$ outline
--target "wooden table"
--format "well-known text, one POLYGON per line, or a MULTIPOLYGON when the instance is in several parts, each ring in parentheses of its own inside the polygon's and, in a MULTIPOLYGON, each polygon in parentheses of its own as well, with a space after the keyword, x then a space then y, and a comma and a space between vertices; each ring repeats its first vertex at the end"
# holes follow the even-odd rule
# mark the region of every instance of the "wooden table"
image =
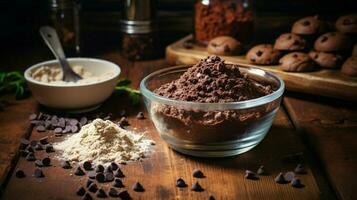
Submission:
MULTIPOLYGON (((227 158, 198 158, 182 155, 169 148, 160 138, 151 121, 147 119, 140 121, 134 118, 137 112, 144 110, 143 106, 133 109, 122 96, 113 95, 110 99, 103 104, 102 111, 114 113, 114 120, 118 120, 118 111, 124 108, 128 111, 130 126, 138 131, 146 131, 149 137, 157 142, 150 156, 142 161, 120 166, 126 175, 123 181, 132 197, 138 199, 207 199, 210 194, 220 199, 357 199, 356 186, 357 175, 356 166, 356 144, 357 110, 350 104, 340 101, 336 102, 318 97, 309 97, 299 94, 291 94, 287 93, 272 127, 264 141, 254 149, 241 155, 227 158), (299 175, 305 187, 300 189, 294 188, 287 184, 282 185, 274 183, 274 177, 280 172, 292 171, 298 162, 304 163, 308 171, 307 175, 299 175), (244 179, 245 169, 256 170, 260 165, 264 165, 270 173, 268 176, 261 176, 259 180, 250 180, 244 179), (142 193, 135 192, 130 188, 135 181, 140 181, 144 186, 146 191, 142 193), (202 169, 207 178, 196 179, 192 177, 191 173, 194 168, 202 169), (189 187, 182 189, 175 188, 175 180, 180 177, 184 178, 189 187), (205 190, 201 192, 193 192, 189 188, 197 179, 205 190), (297 160, 285 158, 297 153, 297 160)), ((29 125, 28 118, 30 113, 37 112, 42 109, 33 98, 19 101, 15 101, 11 96, 6 95, 0 97, 1 102, 7 101, 8 105, 0 113, 0 180, 3 199, 79 199, 75 192, 79 185, 84 185, 87 178, 71 175, 73 170, 65 170, 60 167, 58 161, 54 158, 58 151, 50 155, 53 159, 53 167, 44 168, 45 178, 39 179, 32 177, 34 164, 19 157, 18 150, 21 137, 37 139, 43 136, 50 136, 50 141, 55 142, 64 139, 53 137, 53 133, 39 133, 29 125), (13 173, 16 168, 23 168, 28 177, 22 179, 15 178, 13 173)), ((137 88, 142 77, 155 70, 167 66, 163 59, 143 62, 130 62, 124 59, 116 51, 97 56, 119 64, 123 69, 122 77, 129 77, 137 88)), ((21 69, 41 60, 37 57, 32 59, 24 60, 21 69)), ((45 157, 46 153, 40 152, 36 157, 45 157)), ((107 188, 111 185, 107 183, 100 186, 107 188)), ((20 63, 14 66, 19 67, 20 63)))

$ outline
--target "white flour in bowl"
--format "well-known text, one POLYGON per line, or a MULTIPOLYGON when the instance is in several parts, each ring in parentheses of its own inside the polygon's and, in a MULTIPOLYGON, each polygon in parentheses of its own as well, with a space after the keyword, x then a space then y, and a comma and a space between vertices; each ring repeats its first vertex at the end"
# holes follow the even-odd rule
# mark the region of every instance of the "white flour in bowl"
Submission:
POLYGON ((82 127, 80 132, 69 137, 62 142, 54 145, 55 149, 62 151, 61 159, 81 162, 86 161, 90 161, 103 164, 110 162, 124 163, 128 161, 135 161, 145 156, 151 145, 155 144, 153 140, 145 139, 142 134, 138 134, 121 128, 117 125, 109 120, 96 119, 92 122, 82 127))

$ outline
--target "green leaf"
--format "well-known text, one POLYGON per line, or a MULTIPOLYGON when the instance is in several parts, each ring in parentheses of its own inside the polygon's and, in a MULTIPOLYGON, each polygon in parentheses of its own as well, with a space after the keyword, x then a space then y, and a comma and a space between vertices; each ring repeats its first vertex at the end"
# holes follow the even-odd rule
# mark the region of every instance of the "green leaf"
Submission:
POLYGON ((116 85, 117 86, 129 86, 131 84, 131 80, 127 79, 121 79, 123 80, 119 80, 116 85))

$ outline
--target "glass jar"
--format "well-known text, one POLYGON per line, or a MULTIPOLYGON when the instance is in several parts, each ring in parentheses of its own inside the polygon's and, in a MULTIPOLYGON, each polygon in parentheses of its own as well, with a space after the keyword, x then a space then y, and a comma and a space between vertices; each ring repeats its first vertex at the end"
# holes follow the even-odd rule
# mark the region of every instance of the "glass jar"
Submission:
POLYGON ((194 19, 195 39, 198 43, 206 45, 210 40, 216 37, 225 35, 234 37, 244 44, 248 43, 252 38, 253 33, 254 29, 254 13, 252 7, 252 0, 198 0, 195 4, 195 15, 194 19))

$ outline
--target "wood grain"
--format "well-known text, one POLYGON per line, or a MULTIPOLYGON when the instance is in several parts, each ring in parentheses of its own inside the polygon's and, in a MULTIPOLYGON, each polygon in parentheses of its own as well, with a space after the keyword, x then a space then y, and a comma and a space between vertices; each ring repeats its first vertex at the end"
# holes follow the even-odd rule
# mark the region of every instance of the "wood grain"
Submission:
POLYGON ((357 194, 355 190, 357 187, 357 162, 356 157, 357 153, 356 146, 357 137, 356 133, 357 123, 357 110, 354 105, 345 103, 344 106, 341 106, 341 101, 318 101, 311 99, 292 97, 286 97, 284 100, 284 104, 289 112, 292 120, 295 125, 301 132, 310 146, 319 156, 321 164, 325 171, 336 192, 341 199, 357 199, 357 194))
MULTIPOLYGON (((231 57, 221 56, 229 63, 234 63, 249 67, 256 67, 273 72, 280 76, 285 82, 287 90, 295 91, 312 94, 348 100, 357 101, 357 77, 347 77, 340 73, 339 70, 328 70, 324 69, 312 72, 304 73, 297 73, 285 72, 279 69, 279 66, 261 66, 249 64, 244 56, 229 56, 231 57)), ((187 49, 183 47, 183 42, 193 37, 190 35, 170 45, 166 49, 166 58, 170 64, 192 64, 209 55, 205 50, 205 48, 199 46, 195 46, 191 49, 187 49)))

